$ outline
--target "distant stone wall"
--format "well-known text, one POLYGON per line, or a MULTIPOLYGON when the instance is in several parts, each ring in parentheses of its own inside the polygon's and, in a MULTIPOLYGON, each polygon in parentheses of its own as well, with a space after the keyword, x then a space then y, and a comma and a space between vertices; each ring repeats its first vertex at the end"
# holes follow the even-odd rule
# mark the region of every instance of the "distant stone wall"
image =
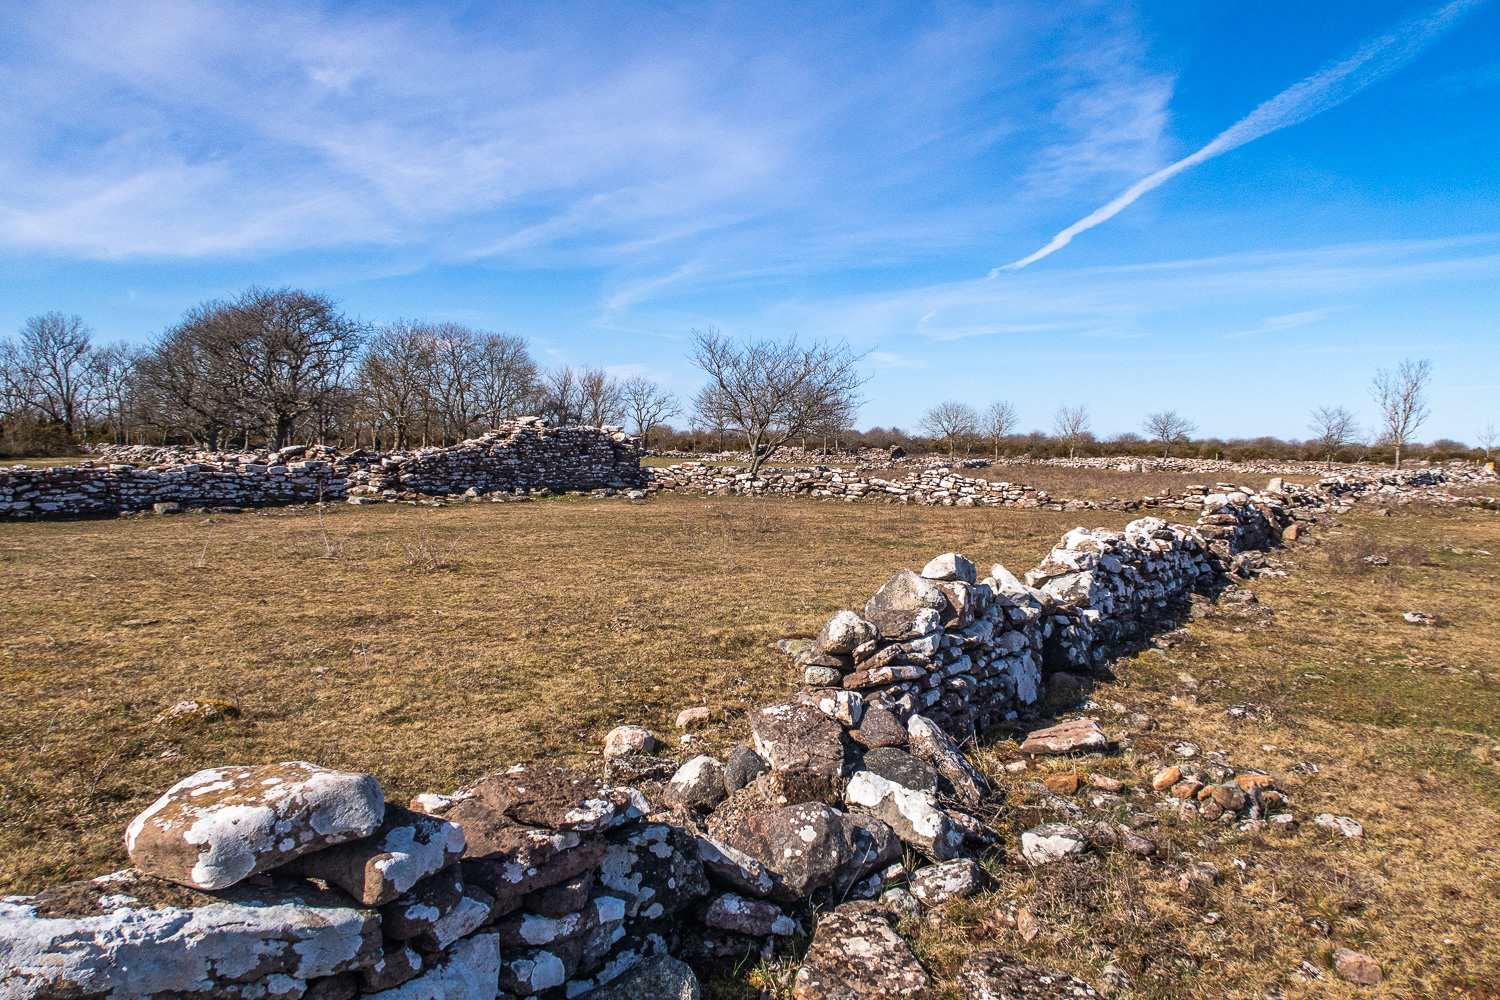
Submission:
POLYGON ((404 453, 342 452, 323 446, 298 446, 275 452, 210 453, 177 448, 111 448, 98 459, 67 467, 29 469, 23 465, 0 469, 0 518, 25 519, 109 516, 128 511, 150 510, 158 503, 188 507, 252 507, 355 498, 374 500, 551 489, 629 488, 643 483, 638 439, 618 428, 550 427, 537 418, 522 418, 460 445, 404 453))
MULTIPOLYGON (((802 495, 850 501, 969 507, 983 506, 1025 509, 1143 511, 1199 511, 1214 497, 1258 492, 1251 488, 1231 483, 1186 486, 1183 490, 1133 498, 1120 497, 1098 500, 1056 496, 1021 483, 968 476, 951 467, 923 469, 888 478, 863 472, 824 466, 762 468, 754 475, 735 466, 715 466, 696 461, 647 470, 652 488, 669 491, 723 495, 780 496, 802 495)), ((1278 504, 1292 508, 1320 509, 1365 498, 1383 498, 1395 503, 1422 502, 1459 505, 1471 504, 1474 499, 1446 493, 1444 486, 1497 483, 1495 476, 1470 470, 1420 470, 1367 477, 1332 476, 1309 487, 1275 478, 1265 492, 1276 495, 1278 504)))

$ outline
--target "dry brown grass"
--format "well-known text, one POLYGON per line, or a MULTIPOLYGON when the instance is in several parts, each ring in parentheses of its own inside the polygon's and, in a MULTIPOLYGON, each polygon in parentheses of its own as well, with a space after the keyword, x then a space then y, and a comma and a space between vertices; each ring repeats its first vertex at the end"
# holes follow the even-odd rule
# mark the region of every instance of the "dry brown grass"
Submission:
POLYGON ((586 764, 609 727, 628 720, 669 732, 677 709, 706 702, 728 721, 710 736, 738 734, 744 710, 772 699, 797 679, 787 660, 769 647, 782 634, 815 631, 833 610, 860 602, 893 571, 951 547, 1025 568, 1075 521, 1062 514, 861 507, 832 502, 662 497, 646 502, 569 498, 518 504, 469 504, 438 509, 386 505, 256 513, 0 526, 0 703, 6 722, 0 748, 0 892, 25 891, 59 879, 98 874, 124 863, 119 837, 126 821, 168 785, 196 769, 224 763, 300 759, 370 771, 395 799, 455 785, 503 765, 554 756, 586 764), (166 707, 188 697, 225 700, 241 709, 238 721, 189 729, 152 723, 166 707))
MULTIPOLYGON (((665 496, 639 503, 581 498, 435 509, 382 506, 249 514, 1 526, 0 712, 0 893, 122 866, 121 827, 170 782, 209 764, 299 758, 375 772, 393 798, 444 788, 521 759, 556 758, 596 767, 600 737, 618 721, 642 722, 668 734, 674 711, 701 702, 721 712, 710 746, 743 736, 743 712, 790 688, 795 671, 768 646, 777 636, 814 630, 831 611, 860 602, 893 570, 950 549, 1026 569, 1078 515, 1000 510, 870 506, 825 502, 665 496), (193 696, 233 702, 242 716, 214 726, 176 727, 151 722, 170 703, 193 696)), ((996 945, 1094 981, 1111 958, 1130 970, 1141 997, 1355 996, 1326 967, 1335 944, 1361 948, 1384 962, 1388 983, 1360 995, 1495 997, 1500 971, 1500 676, 1496 573, 1500 518, 1409 509, 1390 517, 1360 517, 1289 552, 1291 578, 1255 581, 1261 604, 1217 609, 1170 648, 1124 659, 1096 698, 1156 714, 1163 724, 1124 755, 1042 766, 1104 770, 1138 786, 1168 741, 1182 736, 1280 776, 1304 822, 1293 836, 1229 834, 1197 825, 1172 831, 1172 849, 1219 865, 1221 884, 1181 889, 1176 871, 1188 858, 1143 862, 1112 853, 1044 873, 992 857, 993 891, 944 909, 940 923, 909 927, 945 998, 963 954, 996 945), (1367 829, 1363 841, 1337 839, 1309 821, 1323 810, 1356 817, 1367 829), (1027 943, 995 916, 1011 905, 1031 907, 1044 929, 1027 943), (1401 554, 1393 568, 1344 559, 1342 545, 1401 554), (1406 625, 1404 610, 1437 614, 1436 626, 1406 625), (1306 960, 1325 978, 1302 984, 1294 976, 1306 960), (1248 702, 1257 711, 1239 720, 1224 708, 1248 702)), ((1011 799, 998 818, 1009 840, 1044 815, 1002 764, 1018 755, 1003 741, 979 754, 1011 799)), ((711 984, 713 997, 756 997, 786 963, 711 984)), ((1092 514, 1088 523, 1119 526, 1128 515, 1092 514)))

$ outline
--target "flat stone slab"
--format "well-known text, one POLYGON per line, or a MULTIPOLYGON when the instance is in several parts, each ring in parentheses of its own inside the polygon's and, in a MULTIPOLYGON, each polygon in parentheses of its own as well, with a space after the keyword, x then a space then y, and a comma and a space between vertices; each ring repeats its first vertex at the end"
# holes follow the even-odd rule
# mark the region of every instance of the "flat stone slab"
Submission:
POLYGON ((184 887, 129 869, 96 879, 66 884, 34 896, 8 897, 0 903, 0 995, 10 1000, 40 1000, 62 996, 128 998, 175 993, 251 998, 273 994, 281 1000, 294 1000, 305 992, 306 981, 372 966, 383 957, 379 916, 336 889, 321 890, 308 881, 264 876, 212 894, 184 887))
POLYGON ((930 980, 907 944, 892 928, 887 919, 875 913, 861 912, 856 903, 847 905, 821 917, 808 951, 794 981, 792 992, 793 1000, 842 1000, 851 996, 860 999, 919 997, 927 990, 930 980))
POLYGON ((1100 995, 1089 985, 1065 972, 1027 962, 997 948, 973 953, 964 963, 958 977, 965 996, 973 1000, 1086 1000, 1100 995))
POLYGON ((1082 719, 1067 722, 1029 734, 1021 746, 1021 752, 1029 754, 1064 754, 1076 752, 1090 752, 1108 750, 1108 738, 1094 719, 1082 719))
POLYGON ((300 856, 373 833, 384 817, 384 800, 378 782, 372 775, 326 769, 306 762, 294 761, 268 765, 223 767, 202 770, 177 783, 128 825, 124 843, 132 862, 141 872, 204 891, 226 888, 254 874, 276 868, 300 856))

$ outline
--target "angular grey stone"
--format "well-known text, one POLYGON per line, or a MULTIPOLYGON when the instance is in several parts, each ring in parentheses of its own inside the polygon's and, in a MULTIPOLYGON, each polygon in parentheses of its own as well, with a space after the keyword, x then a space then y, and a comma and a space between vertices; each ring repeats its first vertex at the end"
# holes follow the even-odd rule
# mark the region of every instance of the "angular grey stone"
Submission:
POLYGON ((96 879, 66 884, 33 896, 13 896, 0 900, 0 995, 10 1000, 46 1000, 58 997, 141 997, 154 994, 215 992, 217 996, 249 998, 266 989, 287 997, 301 996, 307 982, 375 964, 382 952, 379 917, 336 889, 320 890, 307 881, 263 876, 211 895, 128 870, 96 879))
POLYGON ((785 902, 797 899, 796 893, 783 885, 780 876, 746 853, 708 835, 699 835, 697 839, 699 857, 709 878, 743 893, 762 898, 778 898, 785 902))
POLYGON ((496 1000, 501 960, 497 937, 493 933, 482 932, 456 942, 431 964, 427 971, 398 987, 371 995, 382 1000, 496 1000))
POLYGON ((909 740, 906 728, 892 712, 878 705, 871 705, 866 707, 858 728, 851 730, 849 735, 856 742, 868 748, 905 747, 909 740))
POLYGON ((587 903, 595 881, 595 874, 590 870, 557 885, 532 892, 525 897, 525 905, 527 909, 547 917, 558 918, 580 910, 587 903))
POLYGON ((837 802, 842 800, 843 729, 815 706, 793 702, 782 702, 752 714, 752 730, 756 752, 771 764, 767 779, 768 793, 788 803, 811 801, 837 802))
POLYGON ((850 807, 875 817, 889 826, 901 840, 940 860, 954 858, 962 844, 962 834, 955 830, 947 816, 938 806, 932 792, 912 790, 869 771, 860 771, 855 774, 849 783, 846 793, 850 807))
POLYGON ((423 971, 424 963, 421 955, 403 942, 397 942, 387 946, 381 957, 373 964, 362 968, 358 971, 359 983, 362 993, 377 993, 392 989, 416 977, 423 971))
POLYGON ((496 901, 492 895, 478 886, 465 885, 462 899, 446 914, 432 923, 431 927, 413 939, 417 947, 428 952, 445 949, 460 939, 467 936, 489 921, 496 901))
POLYGON ((1073 826, 1065 824, 1043 824, 1022 833, 1022 853, 1026 860, 1034 865, 1045 864, 1075 854, 1081 853, 1088 848, 1088 840, 1080 830, 1073 826))
POLYGON ((306 762, 294 761, 271 765, 222 767, 202 770, 177 783, 129 824, 125 837, 126 849, 139 871, 194 888, 212 890, 229 887, 253 874, 275 868, 308 853, 371 834, 382 821, 385 803, 376 779, 371 775, 326 769, 306 762))
POLYGON ((731 834, 730 845, 755 858, 782 878, 791 889, 804 896, 821 887, 831 885, 848 869, 853 854, 850 836, 841 813, 820 802, 804 802, 783 808, 751 815, 731 834))
MULTIPOLYGON (((841 907, 819 919, 812 942, 793 983, 792 996, 795 1000, 828 1000, 848 996, 866 999, 919 997, 929 986, 928 977, 906 943, 882 917, 841 907)), ((849 907, 870 904, 845 904, 849 907)))
POLYGON ((724 783, 726 793, 731 794, 751 784, 759 775, 767 772, 769 765, 750 747, 740 744, 732 750, 725 764, 724 783))
POLYGON ((968 897, 978 891, 984 880, 984 872, 977 863, 968 859, 958 859, 924 868, 911 875, 909 886, 913 895, 929 906, 941 905, 951 899, 968 897))
POLYGON ((464 851, 465 841, 462 827, 437 817, 412 812, 392 803, 387 803, 383 820, 373 835, 300 857, 283 867, 286 873, 321 879, 339 886, 364 904, 378 906, 392 901, 427 876, 457 863, 464 851))
POLYGON ((904 751, 893 747, 872 749, 864 754, 862 768, 910 789, 935 793, 938 789, 939 781, 938 773, 932 766, 904 751))
POLYGON ((912 755, 933 765, 949 786, 948 790, 961 801, 972 806, 980 803, 989 790, 988 782, 967 759, 948 735, 932 720, 916 714, 908 721, 909 748, 912 755))
POLYGON ((936 557, 923 568, 921 575, 925 579, 937 581, 954 581, 973 585, 977 582, 977 569, 972 561, 957 553, 947 553, 936 557))
POLYGON ((711 899, 703 911, 702 921, 710 927, 755 937, 764 937, 769 935, 790 936, 798 932, 797 924, 774 904, 763 900, 743 897, 733 893, 725 893, 711 899))
POLYGON ((383 934, 389 939, 400 941, 409 940, 432 930, 435 924, 462 901, 464 887, 460 868, 455 866, 422 880, 408 892, 380 908, 383 934))
POLYGON ((864 617, 876 627, 884 638, 892 640, 909 639, 933 631, 939 623, 938 614, 947 604, 947 599, 935 585, 907 569, 899 571, 866 603, 864 617))
POLYGON ((877 637, 876 628, 854 612, 845 610, 835 613, 825 625, 815 640, 815 649, 825 653, 836 655, 851 655, 856 648, 877 637))
POLYGON ((725 798, 728 793, 725 787, 724 766, 714 758, 706 755, 699 755, 682 764, 663 791, 661 799, 668 805, 680 805, 690 808, 710 809, 725 798))
POLYGON ((708 894, 710 888, 698 855, 697 837, 679 827, 652 823, 619 831, 612 836, 607 854, 599 864, 599 886, 625 900, 628 918, 651 920, 672 914, 708 894))
POLYGON ((691 968, 677 959, 663 955, 648 959, 601 987, 579 996, 575 1000, 701 1000, 701 988, 691 968))

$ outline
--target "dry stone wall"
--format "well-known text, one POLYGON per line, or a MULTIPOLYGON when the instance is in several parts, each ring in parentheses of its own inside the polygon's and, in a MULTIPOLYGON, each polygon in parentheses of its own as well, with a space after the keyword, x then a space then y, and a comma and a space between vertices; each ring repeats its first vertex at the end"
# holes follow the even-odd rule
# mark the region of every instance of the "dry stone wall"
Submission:
POLYGON ((172 448, 111 448, 97 461, 80 462, 76 467, 30 469, 22 465, 0 469, 0 517, 15 519, 103 516, 152 509, 161 504, 183 507, 250 507, 348 499, 356 503, 450 495, 487 496, 541 489, 628 489, 644 483, 639 461, 639 439, 613 427, 550 427, 538 418, 523 418, 455 446, 392 454, 358 451, 346 454, 324 446, 298 446, 275 452, 214 453, 172 448))
MULTIPOLYGON (((1120 531, 1074 529, 1024 577, 950 553, 893 575, 862 607, 836 613, 813 640, 783 645, 805 668, 801 690, 752 714, 750 740, 721 761, 703 754, 683 762, 652 756, 654 734, 628 725, 610 732, 602 776, 532 764, 485 776, 453 792, 388 802, 374 777, 297 762, 209 769, 186 777, 128 825, 124 838, 133 868, 31 895, 0 898, 0 996, 10 1000, 222 997, 237 1000, 511 1000, 637 1000, 644 996, 696 997, 698 986, 684 958, 703 968, 771 955, 793 936, 817 928, 791 993, 797 1000, 920 995, 928 975, 893 925, 903 916, 979 890, 986 876, 970 855, 998 844, 1001 836, 983 820, 997 808, 993 789, 962 751, 962 740, 991 723, 1033 714, 1050 689, 1100 663, 1112 643, 1166 616, 1253 545, 1268 544, 1290 519, 1272 494, 1214 494, 1196 528, 1143 517, 1120 531), (907 850, 937 862, 914 873, 902 864, 907 850)), ((1210 791, 1173 807, 1256 824, 1275 801, 1259 776, 1234 787, 1208 774, 1184 779, 1210 791)), ((1031 735, 1023 752, 1057 753, 1108 748, 1103 730, 1084 719, 1031 735)), ((1026 832, 1022 851, 1034 865, 1086 849, 1091 836, 1072 825, 1054 824, 1026 832)), ((1056 973, 989 953, 973 972, 996 982, 1045 983, 1056 973)))
MULTIPOLYGON (((951 466, 917 470, 892 478, 825 466, 772 468, 763 466, 756 475, 732 466, 713 466, 700 462, 686 462, 648 470, 651 489, 719 495, 784 496, 800 495, 855 502, 913 503, 921 505, 1067 510, 1167 511, 1196 512, 1218 503, 1218 498, 1236 494, 1255 495, 1255 489, 1231 483, 1189 486, 1179 493, 1101 500, 1059 497, 1023 484, 965 475, 951 466)), ((1400 504, 1417 501, 1444 504, 1471 504, 1475 498, 1451 494, 1448 488, 1497 485, 1495 475, 1467 470, 1422 470, 1365 477, 1330 477, 1308 487, 1276 478, 1264 493, 1275 494, 1275 502, 1286 508, 1313 511, 1333 509, 1360 499, 1377 498, 1400 504)))

